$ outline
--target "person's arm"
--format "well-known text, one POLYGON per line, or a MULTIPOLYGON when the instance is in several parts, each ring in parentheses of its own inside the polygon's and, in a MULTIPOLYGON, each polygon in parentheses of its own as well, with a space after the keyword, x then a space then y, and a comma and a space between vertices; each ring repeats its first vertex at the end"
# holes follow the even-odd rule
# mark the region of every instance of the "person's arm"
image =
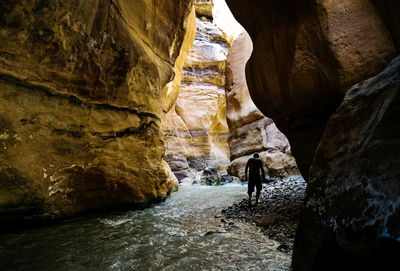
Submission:
POLYGON ((245 169, 245 181, 247 181, 248 180, 247 175, 248 177, 248 171, 249 161, 247 161, 245 169))

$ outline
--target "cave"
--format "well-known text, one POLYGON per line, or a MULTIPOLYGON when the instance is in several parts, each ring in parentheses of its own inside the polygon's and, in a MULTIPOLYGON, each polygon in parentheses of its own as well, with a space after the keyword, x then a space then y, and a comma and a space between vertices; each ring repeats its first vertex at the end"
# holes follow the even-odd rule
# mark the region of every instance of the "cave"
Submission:
POLYGON ((400 88, 400 39, 399 2, 388 0, 262 0, 247 3, 237 0, 147 0, 31 1, 20 0, 0 2, 0 269, 5 270, 195 270, 398 270, 396 257, 400 252, 400 158, 398 92, 400 88), (247 204, 246 164, 255 152, 259 155, 265 177, 259 205, 247 204))

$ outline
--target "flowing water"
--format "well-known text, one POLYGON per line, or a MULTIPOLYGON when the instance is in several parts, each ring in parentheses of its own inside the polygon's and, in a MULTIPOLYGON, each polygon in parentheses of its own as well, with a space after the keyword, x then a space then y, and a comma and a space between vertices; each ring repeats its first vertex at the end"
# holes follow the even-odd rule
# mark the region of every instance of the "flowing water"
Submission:
POLYGON ((164 202, 141 211, 129 211, 87 216, 65 221, 56 225, 0 236, 0 270, 289 270, 291 255, 283 253, 277 250, 278 243, 267 238, 253 225, 237 222, 233 225, 221 226, 220 210, 246 197, 246 187, 238 184, 230 184, 223 186, 181 186, 178 192, 174 193, 164 202))

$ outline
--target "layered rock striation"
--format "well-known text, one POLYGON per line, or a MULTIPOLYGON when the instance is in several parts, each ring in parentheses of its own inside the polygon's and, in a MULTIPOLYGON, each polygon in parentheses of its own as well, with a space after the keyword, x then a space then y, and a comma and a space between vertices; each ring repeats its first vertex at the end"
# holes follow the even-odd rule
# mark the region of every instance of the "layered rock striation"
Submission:
POLYGON ((165 129, 167 152, 165 157, 172 169, 181 178, 187 176, 188 171, 200 171, 208 167, 216 168, 224 173, 231 159, 227 173, 244 179, 245 164, 251 154, 256 151, 260 152, 269 175, 274 177, 291 175, 298 172, 294 161, 291 155, 288 141, 277 129, 271 119, 267 118, 256 108, 249 95, 244 72, 246 63, 252 52, 252 42, 245 30, 237 23, 226 4, 223 0, 215 1, 195 1, 197 18, 197 34, 190 53, 184 66, 179 97, 172 109, 167 115, 165 129))
POLYGON ((174 78, 174 67, 188 29, 193 2, 189 0, 179 1, 127 1, 120 0, 110 1, 97 0, 69 2, 53 0, 49 1, 8 1, 0 4, 0 169, 0 216, 2 220, 28 213, 35 215, 66 215, 93 208, 124 203, 146 204, 163 198, 177 184, 163 159, 165 149, 161 129, 161 121, 164 108, 173 103, 173 95, 168 97, 166 84, 174 78))
POLYGON ((165 158, 174 172, 187 173, 192 170, 194 174, 210 166, 224 172, 229 161, 229 147, 227 143, 228 127, 226 122, 225 79, 225 67, 228 44, 222 33, 212 21, 212 1, 195 1, 197 31, 195 40, 183 68, 179 96, 172 108, 165 117, 164 133, 166 140, 166 153, 165 158))

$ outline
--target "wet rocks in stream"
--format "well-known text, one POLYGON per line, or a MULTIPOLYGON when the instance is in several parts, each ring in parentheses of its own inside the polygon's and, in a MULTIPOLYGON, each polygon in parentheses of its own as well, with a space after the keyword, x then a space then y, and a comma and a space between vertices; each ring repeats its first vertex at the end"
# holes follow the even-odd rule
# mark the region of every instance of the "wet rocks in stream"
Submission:
POLYGON ((280 179, 272 179, 267 184, 263 184, 263 189, 261 193, 258 205, 255 206, 255 193, 253 194, 251 207, 248 204, 248 198, 245 198, 241 201, 221 211, 222 219, 226 224, 232 223, 236 220, 254 224, 262 228, 262 231, 272 239, 281 242, 277 249, 283 252, 289 252, 292 250, 295 233, 302 208, 304 195, 306 187, 306 183, 302 177, 296 175, 280 179))
POLYGON ((224 185, 230 183, 234 183, 241 184, 242 182, 240 178, 226 174, 226 171, 219 171, 215 168, 211 167, 206 167, 200 171, 192 170, 194 169, 184 171, 174 172, 175 178, 176 176, 180 184, 191 185, 195 184, 199 184, 213 186, 224 185))

